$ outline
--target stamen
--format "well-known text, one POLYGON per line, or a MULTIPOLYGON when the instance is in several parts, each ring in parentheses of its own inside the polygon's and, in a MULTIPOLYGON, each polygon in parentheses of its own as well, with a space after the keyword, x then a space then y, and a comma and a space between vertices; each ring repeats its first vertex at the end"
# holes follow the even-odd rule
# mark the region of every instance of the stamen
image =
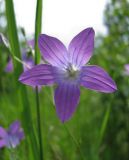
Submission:
POLYGON ((66 67, 66 78, 70 79, 71 80, 75 80, 78 76, 78 72, 77 68, 76 68, 71 64, 70 63, 67 69, 66 67))

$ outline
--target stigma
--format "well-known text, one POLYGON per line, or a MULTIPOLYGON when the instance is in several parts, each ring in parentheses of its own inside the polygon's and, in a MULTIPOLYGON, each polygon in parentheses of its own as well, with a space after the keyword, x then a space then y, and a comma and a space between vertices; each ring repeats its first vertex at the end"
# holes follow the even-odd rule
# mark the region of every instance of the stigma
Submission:
POLYGON ((70 80, 76 80, 78 76, 79 72, 79 71, 74 65, 70 64, 69 64, 67 68, 66 67, 65 77, 70 80))

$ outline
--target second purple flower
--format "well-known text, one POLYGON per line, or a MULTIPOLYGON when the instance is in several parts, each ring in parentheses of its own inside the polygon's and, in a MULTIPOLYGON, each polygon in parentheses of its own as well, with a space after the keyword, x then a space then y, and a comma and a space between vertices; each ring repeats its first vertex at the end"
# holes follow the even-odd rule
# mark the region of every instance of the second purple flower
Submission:
POLYGON ((7 131, 2 127, 0 125, 0 148, 6 147, 9 148, 14 148, 18 146, 16 145, 19 145, 21 140, 24 139, 24 132, 22 128, 21 129, 21 125, 19 121, 14 121, 9 127, 8 131, 7 131))

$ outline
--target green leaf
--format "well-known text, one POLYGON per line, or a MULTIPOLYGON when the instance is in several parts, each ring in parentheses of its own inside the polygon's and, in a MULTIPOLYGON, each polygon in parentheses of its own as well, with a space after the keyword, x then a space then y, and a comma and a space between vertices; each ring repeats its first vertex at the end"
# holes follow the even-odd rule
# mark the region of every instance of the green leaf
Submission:
POLYGON ((39 63, 40 61, 41 55, 40 57, 40 52, 38 46, 38 37, 41 32, 42 22, 42 2, 43 4, 42 0, 37 0, 36 16, 35 21, 35 64, 39 63))
MULTIPOLYGON (((34 156, 34 159, 37 159, 38 155, 38 150, 36 138, 34 132, 32 120, 30 106, 27 91, 25 87, 18 82, 18 78, 20 74, 21 74, 23 70, 22 68, 22 64, 17 61, 16 62, 13 58, 14 69, 14 73, 15 87, 15 94, 17 101, 19 101, 18 105, 20 103, 23 108, 23 123, 25 131, 29 136, 31 144, 33 156, 34 156), (18 93, 18 89, 20 92, 20 99, 19 97, 17 93, 18 93)), ((17 57, 17 58, 21 59, 20 46, 18 36, 17 26, 16 23, 14 9, 13 1, 11 0, 7 0, 5 1, 6 7, 6 13, 8 29, 8 33, 10 45, 12 55, 17 57)), ((16 105, 15 107, 17 107, 16 105)))
MULTIPOLYGON (((38 47, 38 39, 40 32, 41 34, 42 20, 42 0, 37 0, 36 14, 35 23, 35 64, 38 64, 40 61, 40 53, 38 47)), ((41 119, 40 105, 39 98, 38 87, 36 87, 36 92, 35 90, 36 94, 35 93, 36 101, 36 105, 37 117, 38 133, 39 146, 40 150, 40 160, 43 160, 44 158, 43 148, 42 137, 41 119)))

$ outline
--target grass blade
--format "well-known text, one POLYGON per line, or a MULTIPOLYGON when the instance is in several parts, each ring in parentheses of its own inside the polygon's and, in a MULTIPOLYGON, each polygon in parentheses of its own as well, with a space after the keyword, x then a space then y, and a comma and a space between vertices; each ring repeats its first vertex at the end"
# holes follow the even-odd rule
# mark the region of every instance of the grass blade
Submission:
POLYGON ((37 0, 36 14, 35 23, 35 64, 38 64, 40 61, 40 52, 38 46, 38 39, 40 32, 41 34, 42 22, 42 7, 43 1, 41 0, 37 0))
POLYGON ((104 137, 107 126, 109 119, 111 111, 112 102, 113 98, 113 97, 112 95, 111 100, 108 106, 107 107, 104 117, 102 123, 99 135, 98 144, 97 148, 99 148, 101 144, 104 137))
MULTIPOLYGON (((42 0, 37 0, 36 14, 35 23, 35 64, 38 64, 40 61, 40 53, 38 47, 38 37, 41 32, 42 22, 42 0)), ((43 149, 42 136, 41 121, 40 108, 39 95, 38 91, 38 87, 36 87, 36 92, 35 90, 36 94, 36 101, 37 117, 38 133, 39 144, 40 150, 40 160, 43 160, 44 158, 43 153, 43 149)))
MULTIPOLYGON (((22 68, 22 64, 18 62, 13 59, 14 69, 15 88, 15 95, 17 100, 20 101, 21 98, 22 105, 23 109, 23 124, 26 132, 29 136, 31 143, 32 150, 34 157, 34 159, 37 159, 38 155, 38 149, 35 135, 34 134, 34 130, 32 124, 32 119, 30 109, 29 101, 26 88, 18 82, 18 78, 20 74, 21 74, 23 70, 22 68), (17 90, 20 90, 20 99, 19 98, 17 94, 17 90)), ((14 11, 14 7, 13 2, 12 0, 5 0, 6 9, 6 13, 8 29, 9 43, 10 41, 11 54, 12 52, 13 56, 12 59, 15 56, 21 59, 20 46, 18 37, 17 28, 14 11)))

